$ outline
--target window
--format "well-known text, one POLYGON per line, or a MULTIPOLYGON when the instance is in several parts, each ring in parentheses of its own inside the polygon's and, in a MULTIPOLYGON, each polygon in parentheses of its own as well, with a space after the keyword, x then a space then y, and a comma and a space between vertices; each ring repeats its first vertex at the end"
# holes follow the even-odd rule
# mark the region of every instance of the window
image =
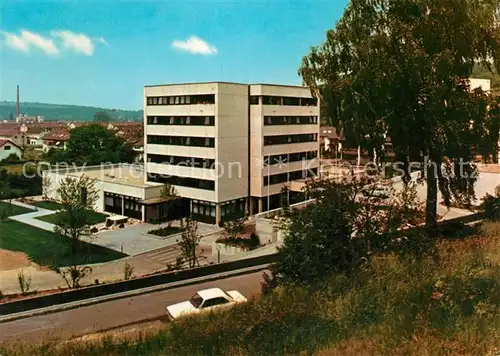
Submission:
POLYGON ((152 97, 147 97, 146 101, 147 105, 179 105, 202 104, 215 104, 215 94, 207 94, 205 95, 190 95, 174 96, 152 97))
POLYGON ((11 150, 11 146, 9 145, 5 145, 4 148, 5 151, 11 150))
POLYGON ((295 134, 293 135, 284 135, 268 136, 264 136, 264 145, 276 145, 293 143, 297 143, 312 142, 317 141, 317 134, 295 134))
POLYGON ((195 157, 175 156, 155 154, 148 154, 148 162, 161 164, 180 165, 187 165, 191 167, 198 168, 209 168, 213 169, 216 167, 214 166, 215 160, 213 159, 201 158, 195 157), (189 162, 189 164, 186 163, 189 162))
POLYGON ((263 105, 281 105, 281 100, 282 98, 278 96, 262 96, 263 105))
POLYGON ((195 308, 199 308, 203 302, 203 298, 197 294, 195 294, 190 300, 190 302, 195 308))
POLYGON ((148 180, 150 181, 164 184, 167 183, 172 185, 188 187, 192 188, 208 190, 213 191, 215 190, 215 181, 211 180, 197 179, 189 177, 172 176, 168 175, 169 176, 163 176, 158 174, 152 173, 148 173, 148 180))
POLYGON ((147 135, 147 144, 169 145, 180 146, 205 147, 215 147, 215 138, 191 137, 171 136, 147 135))
POLYGON ((317 98, 301 98, 301 106, 317 106, 317 98))
POLYGON ((215 116, 147 116, 147 125, 180 125, 203 126, 215 126, 215 116))
POLYGON ((294 171, 286 173, 282 173, 268 176, 264 176, 264 186, 279 184, 284 183, 290 181, 309 178, 317 175, 317 168, 294 171))
POLYGON ((259 96, 250 96, 249 103, 251 105, 259 105, 259 96))
POLYGON ((264 116, 264 125, 288 125, 317 124, 317 116, 264 116))
POLYGON ((203 304, 203 308, 208 307, 212 307, 221 305, 225 304, 229 302, 226 298, 222 297, 216 297, 218 298, 214 298, 206 300, 203 304))
POLYGON ((283 100, 283 105, 294 106, 300 106, 300 98, 296 97, 284 97, 283 100))

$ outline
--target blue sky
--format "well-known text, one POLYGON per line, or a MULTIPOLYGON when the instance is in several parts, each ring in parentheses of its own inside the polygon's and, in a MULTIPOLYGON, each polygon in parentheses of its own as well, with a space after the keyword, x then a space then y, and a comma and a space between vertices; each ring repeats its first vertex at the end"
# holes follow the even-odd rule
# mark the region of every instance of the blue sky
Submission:
POLYGON ((127 109, 141 109, 143 85, 182 82, 209 81, 264 82, 286 84, 300 84, 302 79, 296 74, 302 58, 308 52, 310 47, 321 43, 327 30, 340 18, 347 0, 311 1, 158 1, 154 2, 136 1, 22 1, 2 0, 0 16, 1 65, 0 100, 15 100, 15 88, 18 83, 21 88, 21 100, 63 104, 88 105, 127 109))

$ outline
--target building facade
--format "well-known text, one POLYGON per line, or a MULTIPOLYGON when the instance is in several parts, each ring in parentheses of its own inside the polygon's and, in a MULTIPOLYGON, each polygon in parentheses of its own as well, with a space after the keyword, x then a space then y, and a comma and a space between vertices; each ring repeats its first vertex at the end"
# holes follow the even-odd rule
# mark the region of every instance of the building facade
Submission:
MULTIPOLYGON (((303 87, 258 84, 250 86, 250 188, 251 203, 250 208, 251 214, 279 208, 282 200, 281 191, 284 185, 290 187, 290 182, 304 180, 317 174, 319 165, 319 124, 320 107, 317 99, 312 97, 309 88, 303 87)), ((291 204, 304 199, 301 192, 295 192, 291 190, 288 198, 291 204)))
MULTIPOLYGON (((318 168, 318 157, 319 105, 308 88, 261 84, 251 85, 235 83, 215 82, 205 83, 146 86, 144 90, 145 136, 144 148, 145 164, 145 182, 172 184, 181 197, 189 200, 191 214, 198 220, 215 223, 246 212, 252 214, 279 207, 281 187, 291 181, 303 179, 313 175, 318 168)), ((299 193, 292 193, 292 200, 302 199, 299 193)))
POLYGON ((12 155, 16 155, 20 160, 22 156, 22 148, 10 140, 8 139, 1 139, 0 137, 0 161, 1 161, 8 158, 8 157, 12 155))

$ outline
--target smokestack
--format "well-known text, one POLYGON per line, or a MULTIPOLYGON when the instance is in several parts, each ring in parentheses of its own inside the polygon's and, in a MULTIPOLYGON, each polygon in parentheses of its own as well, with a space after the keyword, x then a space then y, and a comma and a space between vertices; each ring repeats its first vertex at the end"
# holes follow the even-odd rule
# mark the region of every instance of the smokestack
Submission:
POLYGON ((19 117, 20 113, 20 100, 19 89, 19 85, 17 85, 17 98, 16 115, 16 120, 19 117))

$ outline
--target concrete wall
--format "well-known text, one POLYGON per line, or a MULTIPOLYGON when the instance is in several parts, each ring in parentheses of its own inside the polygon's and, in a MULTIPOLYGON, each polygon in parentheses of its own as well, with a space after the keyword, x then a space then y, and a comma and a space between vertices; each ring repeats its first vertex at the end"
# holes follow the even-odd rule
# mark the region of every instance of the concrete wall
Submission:
MULTIPOLYGON (((282 208, 280 208, 256 214, 254 217, 256 234, 259 236, 260 243, 263 244, 273 243, 275 242, 282 243, 284 238, 285 231, 279 230, 278 225, 279 221, 278 218, 282 212, 282 208)), ((315 203, 315 199, 311 199, 306 201, 290 205, 290 209, 301 209, 315 203)))
POLYGON ((215 120, 216 136, 216 162, 218 162, 216 168, 217 173, 216 186, 216 202, 222 202, 235 199, 243 198, 248 196, 248 176, 249 172, 248 161, 249 139, 248 134, 249 130, 248 123, 248 86, 241 84, 218 83, 218 90, 216 100, 216 116, 215 120))

